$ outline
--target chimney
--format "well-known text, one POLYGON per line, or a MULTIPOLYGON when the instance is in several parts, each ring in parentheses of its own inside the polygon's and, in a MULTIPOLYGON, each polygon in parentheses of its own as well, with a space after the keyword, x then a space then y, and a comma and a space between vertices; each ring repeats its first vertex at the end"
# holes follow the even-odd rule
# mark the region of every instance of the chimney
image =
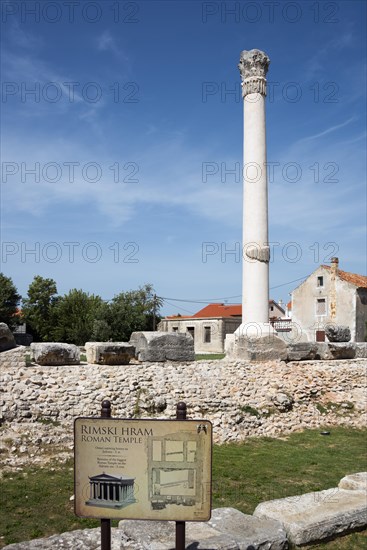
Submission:
POLYGON ((331 260, 331 272, 334 277, 336 275, 338 270, 339 260, 337 257, 332 257, 331 260))

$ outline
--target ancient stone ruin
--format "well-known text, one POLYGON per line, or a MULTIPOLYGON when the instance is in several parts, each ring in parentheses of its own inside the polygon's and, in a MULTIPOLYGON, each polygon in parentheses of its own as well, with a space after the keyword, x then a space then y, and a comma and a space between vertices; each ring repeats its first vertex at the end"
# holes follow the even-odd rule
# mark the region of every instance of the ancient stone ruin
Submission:
POLYGON ((87 342, 85 345, 87 362, 91 364, 110 365, 124 365, 129 364, 131 360, 135 358, 135 349, 133 345, 123 342, 87 342))
POLYGON ((32 343, 30 347, 31 351, 31 359, 36 363, 40 365, 51 366, 74 365, 80 365, 80 350, 76 345, 72 344, 47 342, 45 343, 32 343))
POLYGON ((156 332, 133 332, 130 339, 130 343, 135 347, 136 352, 136 356, 139 361, 159 362, 170 361, 179 361, 183 362, 195 360, 194 341, 191 335, 178 333, 156 332))

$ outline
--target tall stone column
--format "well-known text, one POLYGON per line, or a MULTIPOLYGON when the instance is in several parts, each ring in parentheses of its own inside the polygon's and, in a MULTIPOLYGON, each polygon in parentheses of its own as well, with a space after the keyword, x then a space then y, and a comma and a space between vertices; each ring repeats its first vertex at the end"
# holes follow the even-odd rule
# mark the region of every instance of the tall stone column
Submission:
POLYGON ((270 61, 268 56, 262 51, 255 49, 241 52, 239 67, 242 81, 242 93, 244 105, 244 119, 243 208, 243 264, 242 297, 242 323, 235 335, 254 337, 274 334, 274 330, 269 323, 269 270, 270 250, 268 242, 268 199, 266 153, 266 131, 265 114, 266 76, 270 61))

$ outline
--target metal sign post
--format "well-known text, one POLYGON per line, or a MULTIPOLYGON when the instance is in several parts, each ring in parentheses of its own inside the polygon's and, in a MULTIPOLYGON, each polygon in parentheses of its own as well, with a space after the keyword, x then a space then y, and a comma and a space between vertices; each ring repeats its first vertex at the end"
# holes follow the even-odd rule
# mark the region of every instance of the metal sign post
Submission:
MULTIPOLYGON (((175 542, 175 546, 176 550, 185 550, 185 521, 176 521, 175 542)), ((187 410, 186 403, 182 402, 178 402, 176 409, 176 420, 186 420, 186 416, 187 410)))
MULTIPOLYGON (((101 550, 111 550, 111 519, 101 519, 101 550)), ((102 403, 101 414, 101 418, 111 418, 111 404, 109 400, 104 400, 102 403)))

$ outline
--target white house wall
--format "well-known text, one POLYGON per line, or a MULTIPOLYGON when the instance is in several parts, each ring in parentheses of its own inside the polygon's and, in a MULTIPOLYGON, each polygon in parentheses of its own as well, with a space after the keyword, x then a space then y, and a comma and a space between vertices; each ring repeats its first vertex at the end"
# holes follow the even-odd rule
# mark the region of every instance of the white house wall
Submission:
POLYGON ((316 330, 325 330, 325 326, 329 324, 345 325, 350 328, 352 340, 362 341, 361 335, 356 332, 356 325, 357 311, 356 296, 357 290, 355 286, 341 279, 337 275, 333 283, 331 270, 320 266, 298 287, 292 292, 292 321, 295 327, 301 327, 303 332, 301 340, 316 341, 316 330), (326 299, 326 315, 316 315, 317 299, 326 299), (318 286, 317 282, 319 276, 323 276, 323 286, 318 286))

